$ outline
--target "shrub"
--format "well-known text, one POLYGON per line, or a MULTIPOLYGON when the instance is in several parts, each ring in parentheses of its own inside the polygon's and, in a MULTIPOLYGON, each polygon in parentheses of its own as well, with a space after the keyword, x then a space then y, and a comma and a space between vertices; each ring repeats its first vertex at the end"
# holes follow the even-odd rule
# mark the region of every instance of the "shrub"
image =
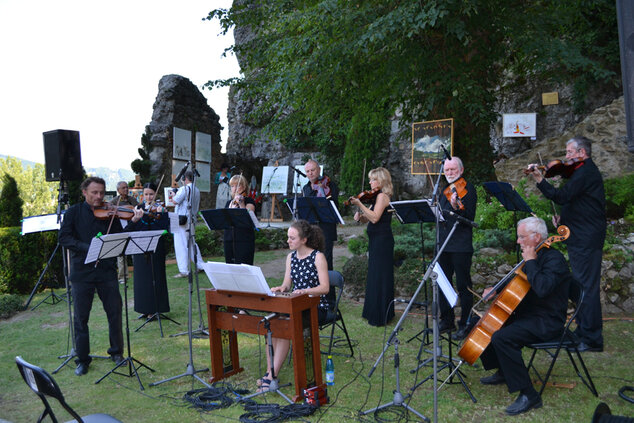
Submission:
POLYGON ((20 198, 16 180, 6 172, 2 180, 3 184, 0 194, 0 227, 10 227, 19 225, 22 218, 22 210, 23 200, 20 198))
POLYGON ((345 281, 346 291, 356 294, 364 292, 365 288, 368 270, 368 259, 366 255, 355 255, 347 260, 342 270, 342 274, 345 281))
MULTIPOLYGON (((404 260, 402 265, 396 268, 394 276, 395 280, 395 292, 407 297, 411 297, 418 287, 424 275, 426 270, 423 266, 423 262, 421 258, 409 258, 404 260)), ((419 302, 423 300, 423 292, 422 289, 417 300, 419 302)))
MULTIPOLYGON (((31 292, 37 282, 40 275, 57 244, 57 233, 52 231, 39 233, 34 233, 21 236, 19 226, 10 228, 0 228, 0 293, 13 294, 26 294, 31 292)), ((62 251, 59 247, 56 253, 53 257, 50 265, 43 277, 44 285, 48 287, 57 287, 64 286, 64 280, 62 268, 62 251)))
MULTIPOLYGON (((196 243, 200 249, 203 256, 224 256, 223 241, 223 231, 217 230, 210 230, 204 225, 198 225, 196 228, 196 243)), ((169 237, 173 240, 173 237, 169 237)))
POLYGON ((624 218, 629 222, 634 222, 634 174, 630 174, 622 177, 613 178, 605 180, 606 202, 606 213, 609 218, 614 219, 624 218))
POLYGON ((348 241, 348 250, 352 253, 356 255, 363 255, 367 253, 368 249, 368 238, 366 233, 357 237, 351 238, 348 241))
POLYGON ((255 243, 256 251, 263 251, 288 248, 287 240, 288 238, 287 229, 277 228, 270 227, 272 228, 262 228, 256 232, 255 243))
POLYGON ((23 302, 20 296, 16 295, 8 294, 0 294, 0 319, 4 319, 8 318, 12 316, 18 312, 24 309, 23 302))

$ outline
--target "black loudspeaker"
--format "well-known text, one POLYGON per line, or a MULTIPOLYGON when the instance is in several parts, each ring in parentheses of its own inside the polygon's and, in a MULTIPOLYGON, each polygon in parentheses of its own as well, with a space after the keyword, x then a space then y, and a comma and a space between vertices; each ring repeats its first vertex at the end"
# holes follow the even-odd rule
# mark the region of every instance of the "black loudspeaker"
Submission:
POLYGON ((46 181, 58 181, 61 179, 66 181, 83 179, 83 170, 81 161, 80 140, 79 131, 65 130, 59 129, 43 133, 44 143, 46 181))

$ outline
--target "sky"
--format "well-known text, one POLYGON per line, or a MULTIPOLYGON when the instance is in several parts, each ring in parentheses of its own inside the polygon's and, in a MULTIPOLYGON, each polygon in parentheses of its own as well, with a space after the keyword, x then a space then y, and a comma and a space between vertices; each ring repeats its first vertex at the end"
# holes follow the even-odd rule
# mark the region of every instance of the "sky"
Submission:
POLYGON ((240 76, 235 56, 222 57, 224 49, 233 43, 233 33, 222 36, 218 21, 202 21, 213 8, 230 8, 232 0, 112 0, 105 2, 90 0, 0 0, 0 153, 44 164, 43 132, 58 129, 79 130, 83 166, 87 168, 102 167, 129 169, 131 161, 139 157, 137 152, 145 126, 150 124, 159 81, 163 75, 176 74, 189 78, 202 92, 211 108, 220 116, 223 146, 227 137, 227 89, 202 90, 202 85, 209 80, 240 76))

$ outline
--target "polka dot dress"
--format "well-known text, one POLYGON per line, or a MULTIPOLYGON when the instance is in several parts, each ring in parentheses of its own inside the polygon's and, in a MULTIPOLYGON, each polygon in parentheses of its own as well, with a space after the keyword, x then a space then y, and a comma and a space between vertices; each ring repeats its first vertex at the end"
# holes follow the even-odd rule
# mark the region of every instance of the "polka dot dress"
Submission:
MULTIPOLYGON (((314 249, 310 255, 303 259, 298 259, 296 250, 291 253, 291 279, 294 285, 293 290, 299 290, 317 287, 319 284, 318 274, 315 263, 315 258, 318 251, 314 249)), ((328 303, 326 299, 326 295, 321 295, 320 298, 319 308, 328 309, 328 303)))

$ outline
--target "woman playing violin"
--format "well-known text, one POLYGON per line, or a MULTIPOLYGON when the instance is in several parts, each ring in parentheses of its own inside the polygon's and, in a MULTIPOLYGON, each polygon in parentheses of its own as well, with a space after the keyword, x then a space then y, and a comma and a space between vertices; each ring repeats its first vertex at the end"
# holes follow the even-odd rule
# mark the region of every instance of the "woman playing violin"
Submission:
POLYGON ((368 250, 369 254, 365 301, 362 316, 373 326, 382 326, 390 322, 394 316, 393 300, 394 296, 394 241, 391 228, 391 214, 387 212, 393 190, 391 176, 387 169, 381 167, 372 170, 368 173, 371 189, 380 191, 376 196, 373 204, 369 208, 356 197, 349 199, 350 203, 359 207, 360 211, 355 213, 354 220, 369 224, 367 230, 369 241, 368 250))
MULTIPOLYGON (((165 239, 161 237, 154 253, 146 254, 138 254, 133 256, 134 274, 134 310, 141 314, 140 318, 152 318, 157 313, 170 312, 168 288, 167 289, 165 262, 166 256, 165 239)), ((136 207, 144 212, 143 218, 136 222, 131 223, 126 227, 127 231, 169 230, 169 219, 163 207, 155 204, 157 186, 152 183, 146 183, 143 187, 143 202, 136 207)))
MULTIPOLYGON (((246 264, 253 265, 255 248, 255 234, 252 228, 232 228, 224 230, 224 250, 226 263, 239 264, 246 264)), ((255 202, 252 198, 248 196, 248 181, 243 175, 234 175, 229 182, 231 193, 231 199, 225 204, 225 208, 237 208, 249 210, 255 212, 255 202)))
MULTIPOLYGON (((439 259, 439 264, 450 282, 455 274, 455 281, 461 307, 461 315, 458 324, 458 329, 451 337, 456 340, 463 339, 468 333, 467 323, 473 303, 473 294, 468 290, 472 287, 471 268, 473 251, 472 240, 472 227, 459 223, 439 259)), ((475 188, 471 183, 466 181, 463 175, 464 171, 463 163, 459 157, 454 156, 449 160, 444 161, 444 171, 447 184, 440 198, 441 209, 453 212, 469 220, 474 220, 476 211, 477 197, 475 188)), ((440 331, 454 330, 455 326, 455 318, 454 311, 442 294, 439 299, 439 303, 441 314, 439 325, 440 331)), ((444 243, 455 223, 455 219, 450 216, 445 216, 446 220, 439 225, 439 238, 440 246, 444 243)))

